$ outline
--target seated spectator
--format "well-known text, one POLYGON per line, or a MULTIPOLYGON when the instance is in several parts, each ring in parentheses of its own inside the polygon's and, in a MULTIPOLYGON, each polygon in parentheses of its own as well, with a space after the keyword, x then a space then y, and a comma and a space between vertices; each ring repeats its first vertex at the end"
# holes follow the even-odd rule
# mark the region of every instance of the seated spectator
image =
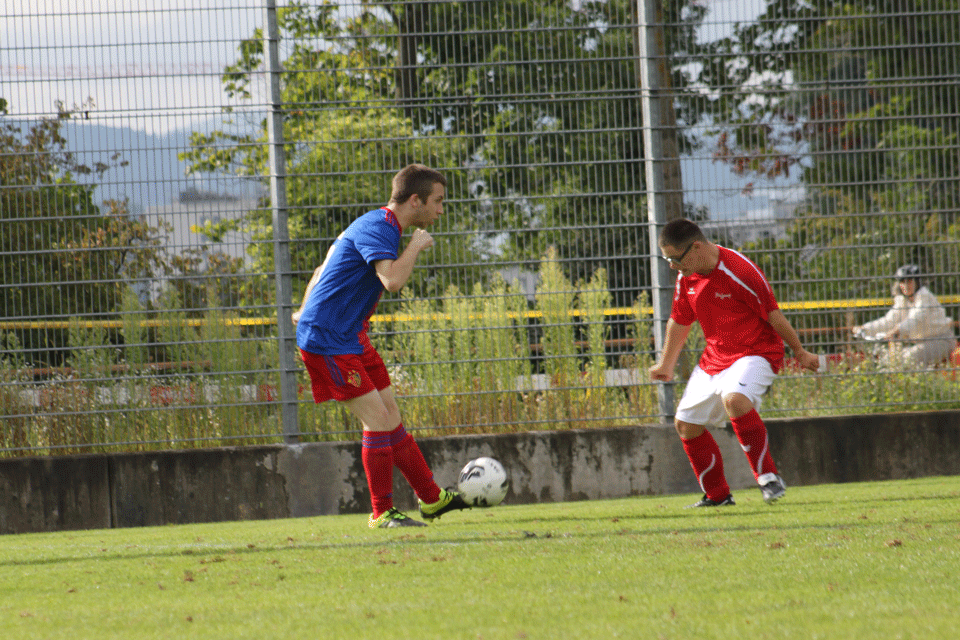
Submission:
POLYGON ((909 264, 899 267, 895 274, 896 283, 893 290, 895 297, 893 306, 883 317, 853 328, 854 335, 861 335, 866 338, 902 343, 902 349, 896 350, 895 362, 887 362, 888 366, 898 365, 904 368, 920 368, 933 366, 948 358, 956 345, 952 321, 946 314, 944 309, 932 292, 924 285, 918 265, 909 264))

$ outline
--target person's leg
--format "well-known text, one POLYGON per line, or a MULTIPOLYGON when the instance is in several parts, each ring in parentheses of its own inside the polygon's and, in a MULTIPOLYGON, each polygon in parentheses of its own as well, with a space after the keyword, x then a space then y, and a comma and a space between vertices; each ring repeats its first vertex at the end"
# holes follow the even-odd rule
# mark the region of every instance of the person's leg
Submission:
POLYGON ((749 399, 740 394, 731 394, 724 397, 724 405, 728 411, 733 430, 738 439, 751 467, 754 477, 758 478, 767 473, 777 474, 777 469, 770 452, 768 434, 765 424, 749 399))
POLYGON ((774 375, 768 361, 758 357, 742 358, 725 372, 722 384, 723 394, 722 398, 724 407, 730 419, 734 431, 748 460, 752 471, 763 492, 764 498, 767 502, 771 502, 784 495, 783 482, 779 475, 770 450, 767 429, 756 409, 761 402, 762 397, 772 382, 774 375))
POLYGON ((901 357, 904 369, 916 369, 933 367, 948 359, 956 345, 955 340, 951 339, 929 339, 903 349, 901 357))
POLYGON ((419 447, 411 435, 406 432, 392 386, 389 374, 378 352, 369 343, 361 356, 366 375, 378 391, 383 414, 370 415, 364 423, 366 429, 388 432, 393 465, 399 469, 420 500, 429 503, 437 502, 441 491, 433 479, 433 474, 426 462, 419 447))
POLYGON ((393 463, 401 472, 420 500, 430 504, 434 503, 439 499, 441 490, 434 480, 433 473, 426 462, 418 445, 414 439, 406 430, 400 418, 399 410, 391 386, 379 391, 382 400, 389 413, 396 418, 398 425, 389 432, 393 463))
POLYGON ((725 477, 722 456, 716 441, 711 434, 704 426, 677 420, 675 426, 680 437, 685 452, 707 500, 720 504, 732 495, 725 477))
MULTIPOLYGON (((315 354, 300 350, 302 358, 310 375, 314 398, 317 403, 333 399, 344 403, 363 425, 361 456, 370 492, 372 512, 369 521, 369 527, 426 526, 421 522, 409 518, 392 507, 393 452, 390 431, 399 424, 399 416, 396 408, 388 408, 383 401, 360 356, 351 354, 331 355, 315 354)), ((385 384, 389 384, 388 375, 385 384)))
POLYGON ((373 347, 368 345, 362 356, 366 374, 378 390, 384 413, 370 418, 373 422, 365 423, 365 427, 380 429, 389 434, 393 465, 399 469, 418 497, 419 510, 425 520, 433 520, 452 510, 470 508, 457 492, 442 490, 436 483, 432 472, 415 440, 404 428, 387 369, 379 355, 373 347))
POLYGON ((692 373, 677 409, 675 427, 692 468, 705 495, 704 500, 695 506, 703 506, 725 503, 733 504, 729 486, 725 478, 722 455, 712 434, 706 429, 706 425, 717 424, 724 417, 723 408, 715 388, 716 376, 709 376, 698 365, 692 373))
POLYGON ((393 455, 390 431, 391 419, 378 391, 374 390, 356 398, 343 401, 353 414, 358 417, 363 425, 362 445, 361 454, 371 496, 373 520, 393 507, 392 495, 393 455))

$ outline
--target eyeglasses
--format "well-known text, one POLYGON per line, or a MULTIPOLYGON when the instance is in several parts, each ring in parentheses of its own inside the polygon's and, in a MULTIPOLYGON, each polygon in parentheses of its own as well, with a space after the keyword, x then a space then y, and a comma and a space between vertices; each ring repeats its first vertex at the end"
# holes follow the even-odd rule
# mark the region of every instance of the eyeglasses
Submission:
POLYGON ((672 265, 677 265, 678 267, 692 247, 695 242, 689 245, 680 255, 681 256, 674 258, 675 257, 662 256, 666 261, 672 265))

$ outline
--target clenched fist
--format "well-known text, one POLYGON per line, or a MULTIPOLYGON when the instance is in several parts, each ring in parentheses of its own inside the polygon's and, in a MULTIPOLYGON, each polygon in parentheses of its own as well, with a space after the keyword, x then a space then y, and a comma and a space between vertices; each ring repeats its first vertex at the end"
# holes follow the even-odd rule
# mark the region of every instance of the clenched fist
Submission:
POLYGON ((430 233, 423 229, 416 229, 413 233, 410 243, 412 245, 419 250, 427 249, 434 245, 434 241, 430 233))

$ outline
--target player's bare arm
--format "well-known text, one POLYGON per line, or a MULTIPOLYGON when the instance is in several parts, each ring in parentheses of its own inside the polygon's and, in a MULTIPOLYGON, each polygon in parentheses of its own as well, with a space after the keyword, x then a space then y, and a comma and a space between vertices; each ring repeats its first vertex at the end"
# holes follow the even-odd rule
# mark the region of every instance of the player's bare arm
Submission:
POLYGON ((386 289, 391 292, 399 292, 409 280, 412 274, 417 258, 422 251, 433 246, 434 241, 431 235, 425 229, 416 229, 406 247, 396 260, 380 260, 375 263, 375 268, 378 276, 386 289))
POLYGON ((319 280, 323 269, 323 264, 315 270, 311 279, 308 283, 304 292, 300 308, 292 314, 292 321, 295 326, 298 322, 311 291, 319 280))
POLYGON ((675 366, 684 345, 691 329, 691 325, 682 325, 676 322, 671 317, 666 324, 664 346, 657 363, 648 370, 651 380, 667 382, 673 380, 675 366))
POLYGON ((769 313, 768 320, 770 324, 791 350, 801 365, 805 368, 812 371, 817 371, 819 367, 819 359, 817 355, 807 351, 803 346, 798 335, 789 321, 779 309, 769 313))

